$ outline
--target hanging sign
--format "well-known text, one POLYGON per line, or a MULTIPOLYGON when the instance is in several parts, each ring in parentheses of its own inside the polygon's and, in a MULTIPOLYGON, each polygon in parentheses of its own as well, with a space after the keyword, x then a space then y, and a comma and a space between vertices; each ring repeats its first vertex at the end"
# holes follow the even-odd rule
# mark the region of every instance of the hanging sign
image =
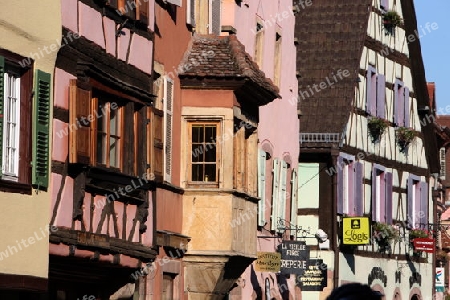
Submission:
POLYGON ((280 253, 272 252, 257 252, 257 259, 255 263, 255 271, 264 272, 278 272, 280 271, 281 259, 281 255, 280 253))
POLYGON ((414 250, 417 251, 423 251, 429 253, 433 253, 435 248, 435 243, 434 239, 430 238, 414 238, 413 241, 414 250))
POLYGON ((304 241, 285 241, 280 245, 281 253, 281 273, 284 274, 303 274, 303 273, 307 267, 307 261, 309 258, 309 248, 304 241))
POLYGON ((370 243, 370 234, 369 217, 344 217, 343 220, 343 241, 342 239, 344 245, 366 245, 370 243))
POLYGON ((327 285, 327 265, 323 263, 323 259, 309 259, 307 263, 308 267, 302 275, 297 276, 297 283, 299 284, 302 291, 322 291, 327 285))

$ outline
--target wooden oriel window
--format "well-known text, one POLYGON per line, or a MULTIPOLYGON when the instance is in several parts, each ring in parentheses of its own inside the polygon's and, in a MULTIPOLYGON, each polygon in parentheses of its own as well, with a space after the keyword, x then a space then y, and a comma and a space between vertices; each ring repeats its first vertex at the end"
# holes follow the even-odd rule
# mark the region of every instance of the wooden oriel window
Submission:
MULTIPOLYGON (((135 98, 116 90, 110 88, 106 89, 97 82, 92 82, 94 89, 90 86, 76 80, 71 80, 70 87, 69 138, 70 147, 69 162, 107 168, 129 175, 140 176, 146 172, 156 174, 162 173, 162 167, 156 168, 158 164, 152 164, 156 158, 163 155, 160 150, 157 156, 151 151, 145 156, 147 131, 150 139, 162 136, 161 122, 152 122, 157 118, 152 115, 147 115, 147 107, 135 98)), ((158 146, 162 151, 162 147, 158 142, 158 145, 150 144, 152 146, 158 146)))
POLYGON ((189 181, 194 184, 200 184, 213 185, 217 186, 218 182, 218 175, 219 149, 216 142, 219 131, 219 122, 191 122, 189 125, 189 137, 191 154, 189 164, 189 181))

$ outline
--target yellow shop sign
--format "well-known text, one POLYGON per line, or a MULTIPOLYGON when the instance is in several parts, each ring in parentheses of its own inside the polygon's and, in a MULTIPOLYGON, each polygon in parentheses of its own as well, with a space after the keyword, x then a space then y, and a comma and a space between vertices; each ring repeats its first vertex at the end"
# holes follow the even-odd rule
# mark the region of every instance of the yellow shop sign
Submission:
POLYGON ((271 252, 257 252, 257 259, 255 263, 255 271, 264 272, 278 272, 280 271, 281 261, 281 253, 271 252))
POLYGON ((343 244, 348 245, 366 245, 370 243, 370 234, 369 217, 343 217, 343 244))

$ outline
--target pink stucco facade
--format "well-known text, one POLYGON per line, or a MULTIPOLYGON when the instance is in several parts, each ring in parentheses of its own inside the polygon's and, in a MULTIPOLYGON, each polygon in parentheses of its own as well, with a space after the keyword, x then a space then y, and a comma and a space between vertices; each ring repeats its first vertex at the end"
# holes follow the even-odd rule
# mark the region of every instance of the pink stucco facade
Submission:
MULTIPOLYGON (((297 113, 297 105, 298 85, 296 75, 296 48, 294 41, 295 18, 292 9, 292 0, 269 1, 249 0, 239 6, 233 0, 224 0, 222 17, 223 25, 230 25, 237 30, 237 37, 245 46, 246 51, 254 57, 257 19, 263 23, 264 29, 262 66, 259 66, 269 78, 275 81, 275 42, 277 33, 282 36, 281 49, 281 72, 279 86, 281 98, 275 100, 267 105, 260 107, 258 131, 259 147, 265 151, 270 152, 272 159, 266 161, 266 194, 265 219, 270 220, 271 213, 272 175, 272 162, 275 158, 289 162, 287 191, 290 191, 290 171, 297 168, 299 153, 299 121, 297 113)), ((238 287, 231 294, 231 299, 253 299, 256 290, 262 290, 264 299, 265 279, 269 277, 271 298, 281 299, 281 292, 288 290, 291 300, 299 296, 300 290, 295 285, 294 275, 280 283, 278 274, 266 272, 254 272, 254 265, 247 269, 238 282, 238 287), (255 274, 258 282, 254 282, 255 274)), ((281 239, 269 238, 257 238, 257 251, 268 252, 276 252, 281 239)), ((289 192, 286 203, 286 219, 290 220, 291 208, 289 192)), ((268 236, 268 230, 257 231, 257 236, 268 236)), ((268 224, 263 228, 268 229, 268 224)))

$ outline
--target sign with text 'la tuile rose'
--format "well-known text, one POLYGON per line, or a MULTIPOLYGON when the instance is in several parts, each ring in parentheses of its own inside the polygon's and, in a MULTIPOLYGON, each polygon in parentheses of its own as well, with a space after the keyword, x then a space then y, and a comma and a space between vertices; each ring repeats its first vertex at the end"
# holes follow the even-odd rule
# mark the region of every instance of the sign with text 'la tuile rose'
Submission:
POLYGON ((369 217, 344 217, 343 220, 343 241, 342 239, 344 245, 366 245, 370 243, 370 232, 369 217))
POLYGON ((255 263, 255 271, 264 272, 273 272, 275 273, 280 271, 281 261, 281 253, 271 252, 257 252, 257 259, 255 263))

